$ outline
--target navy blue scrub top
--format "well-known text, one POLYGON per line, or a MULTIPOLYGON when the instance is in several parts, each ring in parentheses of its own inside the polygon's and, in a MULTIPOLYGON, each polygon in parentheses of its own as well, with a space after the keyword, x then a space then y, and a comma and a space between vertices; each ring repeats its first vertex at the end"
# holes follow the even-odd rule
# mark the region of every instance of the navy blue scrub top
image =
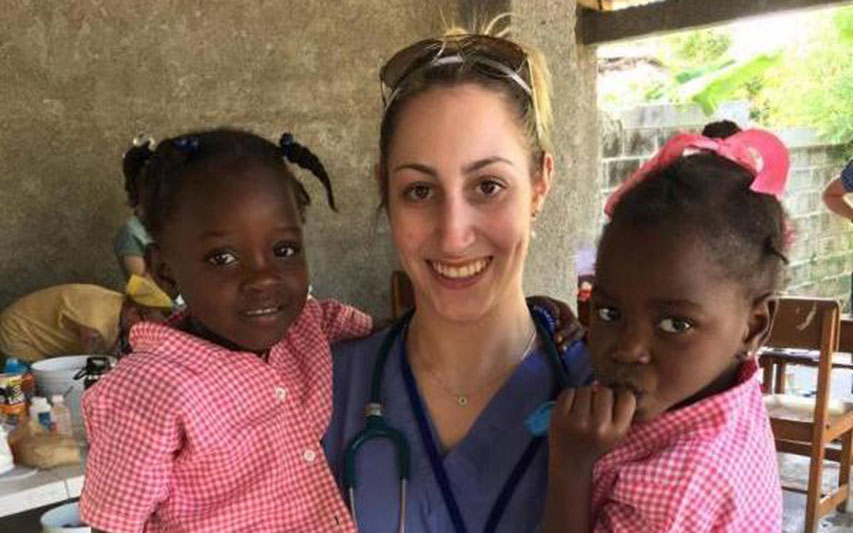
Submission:
MULTIPOLYGON (((492 507, 511 472, 533 438, 524 426, 524 420, 556 390, 556 380, 544 350, 538 349, 530 354, 519 366, 482 412, 465 438, 443 456, 443 464, 468 531, 472 533, 482 531, 492 507)), ((453 526, 428 459, 406 391, 400 364, 400 339, 397 340, 387 360, 383 383, 384 412, 387 423, 402 432, 408 440, 411 457, 406 529, 409 533, 453 531, 453 526)), ((324 443, 326 455, 343 495, 344 450, 352 437, 364 428, 364 408, 368 401, 371 376, 380 345, 388 330, 383 330, 368 338, 333 345, 333 415, 324 443)), ((393 448, 387 440, 372 440, 360 448, 356 466, 357 483, 356 504, 360 531, 373 533, 396 532, 399 514, 399 484, 393 448)), ((533 531, 538 527, 544 508, 547 479, 547 442, 543 442, 528 469, 521 478, 497 528, 499 532, 533 531)), ((577 342, 564 357, 570 385, 578 386, 588 382, 592 374, 585 346, 577 342)), ((434 426, 429 419, 434 442, 439 442, 434 426)))

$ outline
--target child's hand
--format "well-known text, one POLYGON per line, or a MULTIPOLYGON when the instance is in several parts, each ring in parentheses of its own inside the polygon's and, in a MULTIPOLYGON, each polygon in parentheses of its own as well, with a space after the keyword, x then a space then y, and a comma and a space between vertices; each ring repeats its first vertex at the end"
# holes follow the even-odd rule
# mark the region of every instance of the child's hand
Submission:
POLYGON ((636 398, 630 390, 621 388, 616 390, 601 386, 594 386, 575 389, 567 389, 562 392, 552 413, 549 434, 551 460, 561 464, 560 468, 587 467, 600 457, 615 447, 628 431, 636 408, 636 398))

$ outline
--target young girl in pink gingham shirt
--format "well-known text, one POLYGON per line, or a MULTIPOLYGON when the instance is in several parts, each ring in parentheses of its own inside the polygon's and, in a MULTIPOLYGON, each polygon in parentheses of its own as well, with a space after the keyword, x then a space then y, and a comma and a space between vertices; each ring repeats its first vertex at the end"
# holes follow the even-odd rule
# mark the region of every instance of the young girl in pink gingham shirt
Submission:
POLYGON ((773 302, 786 262, 786 222, 780 201, 788 171, 787 149, 771 133, 755 130, 741 131, 730 121, 707 126, 704 135, 676 135, 611 197, 605 210, 610 217, 601 239, 596 266, 588 344, 598 385, 564 392, 553 409, 549 433, 550 447, 549 484, 544 530, 548 532, 777 532, 781 530, 781 493, 773 439, 756 374, 755 354, 769 334, 775 307, 773 302))
POLYGON ((128 151, 125 164, 140 195, 144 224, 155 240, 149 251, 149 266, 159 285, 173 296, 182 295, 187 310, 166 325, 143 323, 131 330, 133 352, 84 396, 84 410, 90 444, 85 484, 80 504, 82 519, 95 529, 114 532, 151 531, 355 531, 326 463, 320 443, 331 413, 331 341, 367 335, 371 327, 370 317, 338 302, 310 300, 302 228, 308 195, 284 161, 309 169, 325 185, 330 205, 334 208, 331 186, 323 166, 311 152, 285 135, 278 146, 250 133, 233 130, 214 130, 180 136, 163 142, 152 152, 147 144, 128 151))

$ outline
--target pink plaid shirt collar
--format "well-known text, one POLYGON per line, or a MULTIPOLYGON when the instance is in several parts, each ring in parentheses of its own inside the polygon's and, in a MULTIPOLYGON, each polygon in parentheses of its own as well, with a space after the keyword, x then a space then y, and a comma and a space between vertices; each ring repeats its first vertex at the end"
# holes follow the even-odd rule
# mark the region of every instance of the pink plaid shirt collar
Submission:
POLYGON ((736 385, 726 391, 632 427, 620 446, 600 459, 594 468, 592 510, 596 522, 595 532, 651 531, 778 532, 781 527, 781 492, 773 438, 756 375, 758 365, 750 359, 739 367, 736 385))
POLYGON ((744 405, 750 403, 750 398, 753 394, 755 384, 751 378, 757 373, 757 364, 751 360, 740 365, 734 386, 728 390, 679 409, 667 412, 650 421, 634 424, 620 447, 604 457, 600 462, 604 469, 609 462, 619 463, 642 457, 664 448, 688 435, 699 437, 703 435, 712 436, 724 430, 738 410, 742 410, 744 405))
POLYGON ((329 339, 365 334, 370 327, 370 317, 337 303, 310 301, 282 340, 271 348, 267 363, 253 353, 232 351, 172 327, 178 316, 167 324, 139 323, 130 332, 134 352, 83 397, 91 443, 86 480, 81 502, 81 513, 87 521, 109 531, 186 529, 196 531, 225 531, 243 525, 255 531, 354 531, 354 526, 326 463, 320 442, 331 412, 331 359, 329 339), (138 400, 128 405, 127 396, 138 400), (222 394, 235 389, 239 394, 222 394))

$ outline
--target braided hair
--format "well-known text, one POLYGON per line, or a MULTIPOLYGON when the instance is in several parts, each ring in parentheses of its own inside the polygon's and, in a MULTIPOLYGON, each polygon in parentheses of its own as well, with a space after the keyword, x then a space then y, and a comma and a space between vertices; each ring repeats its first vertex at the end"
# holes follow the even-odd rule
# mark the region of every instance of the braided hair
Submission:
POLYGON ((124 186, 127 195, 128 205, 132 208, 136 209, 140 202, 139 192, 139 185, 140 171, 150 157, 153 153, 151 148, 154 143, 153 139, 143 134, 142 134, 133 139, 132 147, 124 154, 123 161, 124 186))
MULTIPOLYGON (((602 236, 603 244, 615 227, 624 224, 629 227, 666 225, 696 232, 705 244, 708 252, 726 276, 741 282, 750 296, 757 297, 773 293, 780 287, 787 259, 784 253, 786 246, 786 217, 782 205, 774 196, 749 190, 754 177, 748 169, 713 153, 700 152, 680 157, 669 165, 648 175, 644 180, 625 193, 616 204, 602 236)), ((702 132, 708 137, 725 138, 741 131, 732 121, 710 123, 702 132)))
POLYGON ((250 162, 261 164, 278 171, 293 190, 301 218, 304 222, 305 209, 311 202, 308 192, 286 165, 285 160, 309 171, 317 177, 325 189, 328 203, 333 210, 337 212, 330 179, 322 163, 317 156, 306 147, 294 141, 293 136, 286 132, 276 145, 252 133, 235 129, 224 128, 190 133, 165 140, 152 151, 150 142, 137 143, 125 153, 123 166, 128 200, 132 207, 140 205, 142 223, 156 241, 161 234, 164 223, 175 211, 178 194, 184 183, 186 176, 195 171, 214 173, 217 169, 230 164, 250 162))

